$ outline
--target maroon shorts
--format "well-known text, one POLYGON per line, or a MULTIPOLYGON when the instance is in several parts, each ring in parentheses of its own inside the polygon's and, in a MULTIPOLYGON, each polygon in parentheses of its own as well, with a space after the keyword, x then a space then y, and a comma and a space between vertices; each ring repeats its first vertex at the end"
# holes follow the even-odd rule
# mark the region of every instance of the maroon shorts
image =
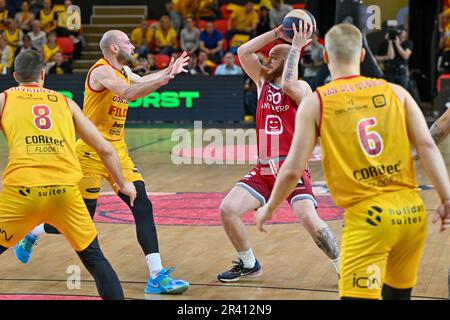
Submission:
MULTIPOLYGON (((263 205, 267 203, 275 183, 275 177, 269 166, 263 166, 259 165, 254 168, 241 179, 236 185, 244 189, 257 199, 263 205)), ((293 191, 288 197, 287 200, 292 206, 296 201, 303 200, 311 200, 317 209, 317 202, 312 190, 309 171, 305 170, 304 174, 293 191)))

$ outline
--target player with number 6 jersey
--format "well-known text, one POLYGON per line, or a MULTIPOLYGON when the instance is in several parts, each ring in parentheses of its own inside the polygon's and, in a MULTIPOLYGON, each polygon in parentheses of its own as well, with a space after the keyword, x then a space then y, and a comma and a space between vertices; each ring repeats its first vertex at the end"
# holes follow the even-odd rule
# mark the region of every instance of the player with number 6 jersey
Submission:
POLYGON ((401 87, 381 79, 368 78, 360 75, 360 64, 364 59, 365 51, 362 47, 362 34, 354 25, 343 23, 335 26, 326 34, 324 59, 330 70, 332 81, 303 99, 297 112, 295 132, 291 148, 279 175, 268 203, 257 212, 255 219, 258 228, 263 231, 263 223, 271 218, 274 211, 295 187, 298 172, 304 168, 319 136, 320 137, 324 174, 332 197, 337 205, 345 209, 339 268, 339 296, 344 299, 410 299, 426 239, 427 223, 426 209, 416 189, 416 178, 410 145, 410 141, 416 148, 426 172, 440 195, 441 203, 433 221, 442 221, 441 230, 450 227, 450 184, 445 164, 439 151, 432 139, 421 111, 409 93, 401 87))

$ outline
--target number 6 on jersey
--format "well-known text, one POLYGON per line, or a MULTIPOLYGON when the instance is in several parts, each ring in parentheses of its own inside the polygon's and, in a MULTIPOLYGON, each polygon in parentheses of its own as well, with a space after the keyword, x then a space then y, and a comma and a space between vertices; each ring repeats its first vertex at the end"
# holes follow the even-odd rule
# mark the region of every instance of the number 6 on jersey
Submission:
POLYGON ((357 132, 360 145, 365 154, 371 157, 375 157, 381 154, 383 150, 383 141, 381 135, 377 132, 373 130, 369 131, 370 127, 376 126, 377 122, 375 116, 370 118, 364 118, 358 121, 357 128, 357 132))
POLYGON ((50 108, 46 105, 34 105, 32 108, 32 112, 35 117, 34 119, 34 123, 37 128, 41 130, 47 130, 51 129, 52 125, 52 122, 50 116, 50 108))

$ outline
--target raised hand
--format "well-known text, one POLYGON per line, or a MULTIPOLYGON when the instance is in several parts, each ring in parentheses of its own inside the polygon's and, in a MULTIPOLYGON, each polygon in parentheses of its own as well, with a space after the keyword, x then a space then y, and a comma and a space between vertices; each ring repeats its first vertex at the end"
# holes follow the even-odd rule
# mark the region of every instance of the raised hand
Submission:
POLYGON ((189 71, 188 70, 184 68, 187 66, 190 58, 186 51, 183 51, 183 52, 176 60, 173 64, 170 64, 168 68, 171 67, 173 68, 169 71, 172 73, 170 74, 174 76, 180 73, 186 73, 189 71))
POLYGON ((295 23, 292 24, 294 35, 293 39, 292 40, 292 47, 294 47, 300 50, 304 47, 310 44, 312 40, 310 38, 313 32, 313 29, 311 25, 307 24, 302 21, 301 25, 300 26, 300 30, 297 30, 295 23))

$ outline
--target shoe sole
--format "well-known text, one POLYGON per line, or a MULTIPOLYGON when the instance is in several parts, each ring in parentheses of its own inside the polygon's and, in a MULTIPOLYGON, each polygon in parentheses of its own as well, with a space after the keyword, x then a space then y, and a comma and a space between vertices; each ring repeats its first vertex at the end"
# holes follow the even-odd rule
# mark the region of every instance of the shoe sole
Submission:
POLYGON ((165 290, 160 290, 159 288, 155 288, 151 290, 144 290, 144 293, 149 294, 180 294, 188 290, 189 286, 182 286, 178 287, 164 291, 165 290))
POLYGON ((242 279, 245 280, 251 280, 257 278, 261 276, 263 272, 261 268, 260 270, 254 273, 249 274, 247 275, 243 275, 240 277, 232 279, 222 279, 218 278, 219 281, 227 283, 230 282, 236 282, 242 279))

